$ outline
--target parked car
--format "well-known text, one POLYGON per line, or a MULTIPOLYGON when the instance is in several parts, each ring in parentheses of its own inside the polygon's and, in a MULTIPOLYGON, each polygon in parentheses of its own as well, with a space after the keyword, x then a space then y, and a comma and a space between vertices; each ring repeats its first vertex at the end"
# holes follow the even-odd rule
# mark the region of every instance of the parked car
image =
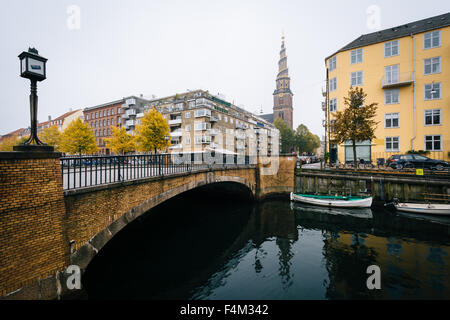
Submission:
POLYGON ((447 161, 432 159, 421 155, 415 154, 406 154, 404 155, 394 155, 388 158, 386 162, 387 166, 391 167, 395 169, 412 168, 423 168, 428 169, 443 170, 450 167, 450 165, 447 161))
POLYGON ((308 164, 312 161, 311 160, 309 156, 299 156, 298 158, 301 162, 303 164, 308 164))

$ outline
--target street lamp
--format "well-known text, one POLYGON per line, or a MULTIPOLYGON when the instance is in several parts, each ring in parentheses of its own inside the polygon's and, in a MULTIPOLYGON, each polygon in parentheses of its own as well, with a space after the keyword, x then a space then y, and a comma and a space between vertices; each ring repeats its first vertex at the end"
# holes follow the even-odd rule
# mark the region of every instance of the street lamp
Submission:
POLYGON ((13 151, 43 151, 50 152, 54 151, 54 148, 40 141, 37 134, 37 108, 38 104, 37 87, 37 82, 42 81, 46 79, 46 65, 47 59, 39 55, 37 50, 34 48, 29 48, 28 52, 23 52, 18 56, 20 60, 20 76, 29 79, 31 83, 30 106, 31 129, 30 138, 23 143, 23 144, 13 147, 13 151))
MULTIPOLYGON (((164 138, 166 142, 166 147, 167 145, 168 144, 168 140, 170 139, 170 136, 169 135, 165 135, 164 138)), ((166 148, 166 153, 168 153, 168 148, 167 146, 166 148)))

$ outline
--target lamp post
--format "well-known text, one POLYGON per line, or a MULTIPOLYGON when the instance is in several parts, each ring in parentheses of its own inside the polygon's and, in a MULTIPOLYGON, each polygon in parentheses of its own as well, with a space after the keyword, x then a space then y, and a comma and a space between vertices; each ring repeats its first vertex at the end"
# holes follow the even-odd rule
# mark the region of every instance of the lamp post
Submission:
MULTIPOLYGON (((168 141, 170 138, 170 136, 169 135, 165 135, 164 138, 166 142, 166 146, 168 145, 168 141)), ((167 154, 168 152, 168 147, 166 147, 166 152, 167 154)))
POLYGON ((21 77, 29 79, 31 83, 30 106, 31 130, 30 137, 23 144, 13 147, 13 151, 28 151, 53 152, 54 148, 40 141, 37 134, 37 108, 38 104, 37 87, 37 82, 42 81, 46 79, 46 65, 47 59, 39 55, 37 50, 34 48, 29 48, 28 52, 23 52, 18 56, 20 60, 20 73, 21 77))

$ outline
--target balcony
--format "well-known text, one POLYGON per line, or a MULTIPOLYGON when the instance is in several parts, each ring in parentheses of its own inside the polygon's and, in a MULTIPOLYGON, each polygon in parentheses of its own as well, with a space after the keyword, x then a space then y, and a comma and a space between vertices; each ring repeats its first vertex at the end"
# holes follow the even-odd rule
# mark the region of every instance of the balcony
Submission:
POLYGON ((124 115, 123 113, 121 117, 124 119, 129 119, 129 115, 125 113, 124 115))
POLYGON ((245 145, 236 145, 236 149, 239 150, 245 150, 246 149, 245 145))
POLYGON ((172 145, 168 148, 171 149, 182 149, 182 144, 174 144, 176 145, 172 145))
POLYGON ((174 126, 181 125, 182 121, 182 119, 180 118, 176 118, 178 119, 174 119, 168 120, 169 126, 174 126))
POLYGON ((210 143, 210 148, 214 148, 212 149, 218 148, 218 144, 214 142, 210 143))
POLYGON ((134 109, 129 109, 127 110, 126 110, 125 114, 127 114, 129 116, 135 116, 136 114, 136 110, 134 109))
POLYGON ((399 87, 408 86, 414 82, 415 80, 414 72, 404 72, 406 73, 401 73, 398 75, 394 74, 389 77, 384 76, 382 79, 381 83, 382 89, 396 88, 399 87))
POLYGON ((134 126, 136 124, 135 120, 127 120, 125 123, 126 126, 134 126))
POLYGON ((144 117, 144 113, 137 113, 136 116, 137 118, 141 118, 144 117))
POLYGON ((125 103, 125 104, 129 106, 136 105, 136 99, 132 98, 130 98, 126 100, 125 103))
POLYGON ((247 124, 237 123, 236 124, 236 129, 247 129, 248 127, 248 125, 247 124))
POLYGON ((121 105, 121 108, 124 109, 128 109, 129 107, 130 106, 125 103, 121 105))
POLYGON ((174 131, 173 131, 170 133, 171 137, 181 137, 182 135, 182 130, 176 130, 174 131))
POLYGON ((214 104, 208 100, 204 98, 201 98, 196 100, 196 106, 206 106, 212 108, 214 107, 214 104))
POLYGON ((210 129, 209 131, 210 135, 214 136, 220 133, 220 131, 216 129, 210 129))
POLYGON ((219 119, 213 116, 210 117, 210 122, 217 122, 218 120, 219 119))

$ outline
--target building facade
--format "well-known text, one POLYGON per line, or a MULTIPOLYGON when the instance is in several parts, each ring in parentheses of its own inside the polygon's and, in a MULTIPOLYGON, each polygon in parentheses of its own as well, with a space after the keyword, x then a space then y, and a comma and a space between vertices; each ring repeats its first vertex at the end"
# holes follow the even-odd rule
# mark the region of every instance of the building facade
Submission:
POLYGON ((140 124, 145 111, 149 108, 154 108, 161 113, 168 122, 171 131, 170 136, 171 146, 166 150, 170 153, 197 153, 212 152, 224 154, 247 155, 264 154, 278 154, 279 140, 279 131, 273 125, 249 112, 228 102, 220 95, 215 96, 206 91, 196 90, 167 97, 151 100, 144 110, 136 111, 135 123, 140 124))
POLYGON ((112 126, 124 127, 128 133, 132 133, 136 124, 136 115, 144 110, 149 108, 149 101, 140 97, 130 96, 122 99, 99 105, 91 107, 88 107, 83 110, 85 122, 89 124, 93 131, 99 151, 99 154, 109 155, 111 153, 105 142, 104 138, 112 138, 112 126))
MULTIPOLYGON (((344 108, 344 100, 351 86, 361 87, 367 95, 366 103, 378 103, 376 119, 378 123, 375 140, 358 142, 357 147, 358 158, 374 161, 378 158, 387 158, 393 154, 422 150, 428 151, 431 158, 449 160, 450 156, 450 13, 449 13, 361 36, 325 59, 328 80, 325 107, 326 119, 325 123, 327 136, 326 141, 330 141, 332 134, 333 113, 344 108)), ((353 160, 353 152, 350 144, 338 145, 328 144, 327 149, 330 153, 331 160, 334 155, 341 162, 353 160)))
POLYGON ((284 34, 283 34, 280 54, 280 58, 278 64, 278 73, 276 79, 276 88, 273 94, 274 103, 273 106, 273 114, 268 114, 259 116, 272 124, 277 118, 283 119, 288 126, 293 130, 293 94, 290 88, 290 79, 288 71, 287 63, 287 59, 284 34))

